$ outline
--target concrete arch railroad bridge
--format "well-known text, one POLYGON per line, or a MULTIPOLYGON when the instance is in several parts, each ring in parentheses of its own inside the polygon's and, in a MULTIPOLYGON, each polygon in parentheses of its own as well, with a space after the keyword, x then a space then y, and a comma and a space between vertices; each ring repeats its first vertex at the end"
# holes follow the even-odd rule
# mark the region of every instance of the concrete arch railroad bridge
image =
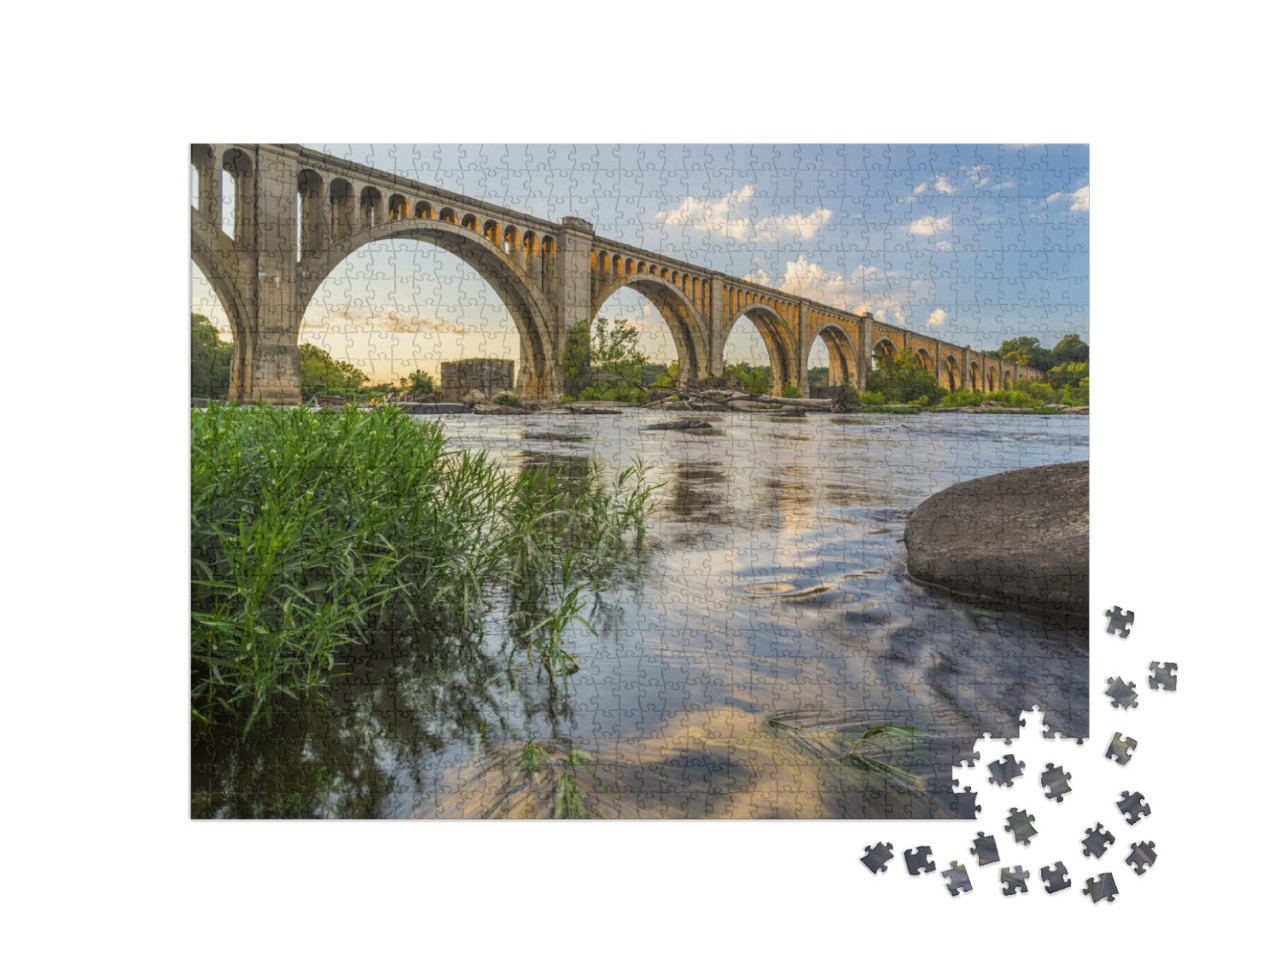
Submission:
POLYGON ((516 392, 530 399, 559 399, 563 386, 563 364, 568 328, 578 320, 594 319, 606 300, 622 287, 634 288, 652 301, 673 334, 683 381, 721 375, 725 340, 739 317, 748 317, 765 340, 776 394, 788 380, 807 393, 807 357, 819 337, 828 349, 831 384, 849 383, 862 391, 876 355, 913 351, 944 388, 988 393, 1040 372, 944 341, 625 244, 596 236, 590 223, 574 216, 554 223, 298 146, 285 144, 195 144, 190 159, 198 178, 198 197, 191 213, 192 257, 214 288, 231 322, 235 343, 229 395, 238 400, 296 404, 302 399, 298 339, 304 312, 323 280, 351 253, 370 242, 408 237, 431 243, 462 258, 492 286, 513 317, 521 340, 516 392), (231 176, 234 233, 222 230, 224 172, 231 176))

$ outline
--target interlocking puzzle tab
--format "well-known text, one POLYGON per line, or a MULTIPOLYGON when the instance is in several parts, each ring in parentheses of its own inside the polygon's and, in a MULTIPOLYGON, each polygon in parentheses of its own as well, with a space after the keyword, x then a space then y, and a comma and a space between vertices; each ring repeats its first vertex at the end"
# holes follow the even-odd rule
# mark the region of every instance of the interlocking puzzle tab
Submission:
POLYGON ((1126 815, 1126 820, 1130 825, 1134 825, 1144 816, 1150 817, 1151 813, 1151 806, 1145 803, 1143 794, 1139 792, 1122 791, 1121 800, 1117 802, 1117 808, 1126 815))
POLYGON ((1123 639, 1129 636, 1131 627, 1134 621, 1134 615, 1132 611, 1121 610, 1118 605, 1110 609, 1105 613, 1109 621, 1106 631, 1110 634, 1114 634, 1123 639))
POLYGON ((1040 876, 1045 885, 1046 892, 1052 894, 1068 888, 1071 884, 1066 867, 1061 861, 1057 861, 1052 869, 1048 866, 1040 868, 1040 876))
POLYGON ((945 870, 941 873, 948 881, 946 885, 952 897, 957 896, 962 891, 967 892, 972 891, 972 886, 965 866, 955 861, 951 861, 949 870, 945 870))
POLYGON ((1156 860, 1155 843, 1148 841, 1131 844, 1131 853, 1124 861, 1131 866, 1137 875, 1143 875, 1146 871, 1156 860))
POLYGON ((1018 865, 1011 870, 1002 866, 1000 880, 1003 886, 1003 892, 1006 897, 1018 893, 1026 894, 1028 890, 1027 881, 1030 877, 1029 871, 1025 871, 1018 865))
POLYGON ((877 872, 887 872, 887 862, 894 857, 892 844, 877 843, 874 848, 869 846, 864 847, 866 854, 861 860, 873 874, 877 872))
POLYGON ((1108 677, 1107 681, 1109 685, 1105 692, 1108 697, 1112 699, 1112 707, 1121 708, 1137 707, 1137 691, 1132 684, 1118 677, 1108 677))
POLYGON ((904 852, 904 856, 908 873, 913 876, 923 873, 931 873, 935 871, 936 865, 930 858, 932 854, 932 847, 922 846, 917 849, 909 849, 904 852))
POLYGON ((1049 763, 1041 777, 1042 786, 1046 789, 1046 798, 1052 798, 1059 803, 1063 802, 1063 796, 1073 790, 1067 781, 1072 777, 1072 773, 1065 773, 1062 767, 1049 763))
POLYGON ((1149 677, 1149 687, 1154 690, 1161 689, 1168 691, 1175 691, 1177 686, 1177 677, 1178 663, 1167 662, 1163 664, 1152 661, 1149 665, 1149 671, 1153 672, 1149 677))
POLYGON ((1133 752, 1138 746, 1138 740, 1123 736, 1118 730, 1113 736, 1105 754, 1106 758, 1110 758, 1120 765, 1127 765, 1133 752))
POLYGON ((1115 843, 1115 836, 1104 829, 1100 821, 1093 829, 1085 829, 1086 834, 1082 842, 1084 847, 1083 855, 1088 856, 1092 855, 1100 860, 1107 850, 1108 846, 1115 843))
POLYGON ((1111 873, 1100 873, 1098 877, 1089 879, 1082 891, 1091 897, 1095 904, 1104 899, 1111 903, 1119 892, 1111 873))

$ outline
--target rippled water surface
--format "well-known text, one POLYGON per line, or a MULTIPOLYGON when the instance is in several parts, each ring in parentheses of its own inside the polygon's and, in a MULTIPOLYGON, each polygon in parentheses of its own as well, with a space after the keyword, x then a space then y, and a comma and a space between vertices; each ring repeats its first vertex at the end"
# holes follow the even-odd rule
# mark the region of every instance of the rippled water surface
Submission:
POLYGON ((208 735, 193 746, 193 814, 200 816, 549 816, 564 775, 580 788, 588 815, 633 817, 776 816, 922 817, 959 815, 949 781, 952 761, 980 733, 1014 735, 1020 710, 1038 704, 1055 730, 1087 736, 1087 637, 1083 630, 1059 628, 939 596, 907 579, 902 535, 909 512, 928 496, 954 483, 1001 471, 1088 458, 1088 418, 1066 416, 930 414, 784 417, 757 413, 704 416, 714 428, 692 432, 639 430, 672 416, 628 409, 613 415, 449 416, 443 422, 455 446, 487 450, 516 468, 547 463, 572 469, 593 459, 615 469, 641 457, 663 484, 640 558, 582 613, 595 632, 576 625, 568 639, 581 668, 560 693, 521 660, 508 667, 502 609, 495 606, 485 638, 470 645, 439 645, 427 636, 391 640, 353 661, 327 704, 300 711, 242 743, 232 735, 208 735), (549 755, 532 777, 520 769, 520 751, 529 739, 538 739, 549 755), (915 727, 918 742, 891 731, 858 738, 880 726, 915 727))

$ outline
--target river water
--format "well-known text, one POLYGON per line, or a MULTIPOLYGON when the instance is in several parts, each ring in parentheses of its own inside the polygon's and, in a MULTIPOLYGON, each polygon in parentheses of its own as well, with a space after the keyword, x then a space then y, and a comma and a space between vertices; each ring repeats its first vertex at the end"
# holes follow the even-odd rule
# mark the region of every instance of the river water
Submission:
POLYGON ((494 609, 484 638, 469 645, 431 645, 429 639, 389 639, 349 668, 326 704, 306 707, 241 741, 232 733, 209 733, 193 743, 193 816, 471 817, 552 815, 558 790, 578 788, 586 815, 632 817, 944 817, 966 815, 950 784, 952 765, 980 734, 1014 736, 1021 710, 1038 705, 1053 729, 1079 738, 1088 735, 1088 633, 940 596, 908 579, 902 537, 908 513, 928 496, 954 483, 1012 469, 1088 459, 1087 417, 966 414, 781 416, 761 413, 702 414, 714 428, 696 432, 639 430, 672 415, 630 409, 605 415, 447 416, 442 420, 454 446, 488 451, 514 468, 548 464, 572 469, 592 460, 616 469, 640 457, 662 484, 641 553, 582 613, 594 632, 575 625, 566 638, 581 668, 559 689, 521 659, 509 662, 501 607, 494 609), (533 776, 521 769, 521 750, 532 738, 548 753, 533 776))

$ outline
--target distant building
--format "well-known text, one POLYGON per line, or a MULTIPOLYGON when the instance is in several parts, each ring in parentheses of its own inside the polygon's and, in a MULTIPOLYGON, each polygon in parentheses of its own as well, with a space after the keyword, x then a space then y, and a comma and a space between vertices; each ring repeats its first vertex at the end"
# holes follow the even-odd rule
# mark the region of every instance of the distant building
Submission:
POLYGON ((468 359, 460 362, 441 362, 441 392, 445 402, 461 402, 473 391, 478 391, 488 398, 505 391, 511 391, 514 384, 514 361, 507 359, 468 359))

